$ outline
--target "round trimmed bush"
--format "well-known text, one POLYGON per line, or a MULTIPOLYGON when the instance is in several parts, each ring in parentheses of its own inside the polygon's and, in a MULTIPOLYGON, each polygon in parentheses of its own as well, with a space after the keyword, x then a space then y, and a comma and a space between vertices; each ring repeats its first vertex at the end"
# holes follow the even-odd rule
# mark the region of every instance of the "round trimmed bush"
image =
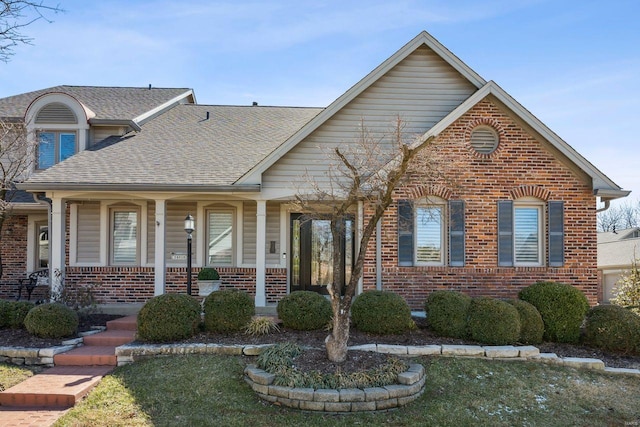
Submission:
POLYGON ((0 329, 9 327, 12 309, 12 303, 6 300, 0 299, 0 329))
POLYGON ((29 333, 42 338, 62 338, 71 336, 75 334, 77 330, 79 321, 77 313, 67 306, 57 303, 49 303, 36 306, 29 311, 24 320, 24 324, 29 333))
POLYGON ((377 334, 400 334, 416 326, 411 317, 411 311, 407 303, 400 295, 387 291, 368 291, 359 295, 354 301, 351 308, 351 317, 355 328, 361 331, 377 334))
POLYGON ((613 305, 603 305, 593 307, 587 314, 586 318, 584 343, 608 350, 634 354, 640 353, 640 316, 629 310, 619 306, 613 305))
POLYGON ((138 314, 137 319, 137 335, 140 340, 151 342, 166 342, 189 338, 197 333, 201 320, 201 310, 200 305, 196 299, 186 294, 162 294, 154 297, 147 301, 138 314))
POLYGON ((35 304, 29 301, 15 301, 11 303, 11 308, 9 318, 9 322, 8 326, 15 329, 25 328, 24 321, 29 311, 35 307, 35 304))
POLYGON ((328 325, 331 320, 332 314, 332 310, 330 302, 323 296, 315 292, 309 291, 294 291, 280 300, 277 306, 278 317, 282 320, 284 327, 299 330, 316 330, 321 329, 328 325))
POLYGON ((555 282, 538 282, 519 291, 519 298, 530 303, 536 307, 543 320, 545 329, 544 339, 551 342, 570 343, 578 343, 580 339, 581 326, 589 307, 587 299, 581 291, 572 286, 555 282))
POLYGON ((544 323, 540 314, 535 306, 525 301, 517 299, 508 300, 507 302, 514 306, 518 311, 520 320, 520 333, 519 342, 525 344, 537 344, 542 343, 544 331, 544 323))
POLYGON ((517 309, 512 305, 504 301, 485 297, 473 299, 469 307, 468 316, 468 329, 471 338, 479 342, 492 345, 502 345, 513 344, 517 342, 520 336, 520 318, 517 309))
POLYGON ((468 336, 467 327, 467 322, 468 310, 472 299, 468 295, 455 291, 442 290, 432 292, 428 297, 425 303, 425 308, 427 323, 432 330, 439 336, 457 338, 465 338, 468 336))
POLYGON ((255 313, 254 299, 243 291, 235 289, 230 289, 211 293, 204 301, 205 323, 205 330, 215 332, 233 332, 243 330, 249 323, 252 317, 255 313))

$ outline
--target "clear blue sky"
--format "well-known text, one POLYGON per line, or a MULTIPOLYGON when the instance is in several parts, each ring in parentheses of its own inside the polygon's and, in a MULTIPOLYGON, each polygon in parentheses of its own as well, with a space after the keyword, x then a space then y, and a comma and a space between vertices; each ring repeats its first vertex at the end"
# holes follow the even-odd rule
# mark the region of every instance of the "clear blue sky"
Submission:
POLYGON ((250 104, 253 100, 265 105, 326 106, 420 32, 425 29, 485 79, 494 80, 560 136, 623 188, 633 191, 632 198, 640 198, 640 159, 637 148, 640 137, 640 0, 375 0, 359 1, 209 0, 135 1, 46 0, 50 5, 59 2, 65 13, 50 16, 54 23, 36 22, 25 30, 34 40, 33 46, 20 46, 9 64, 0 63, 0 97, 63 84, 75 85, 192 87, 200 104, 250 104))

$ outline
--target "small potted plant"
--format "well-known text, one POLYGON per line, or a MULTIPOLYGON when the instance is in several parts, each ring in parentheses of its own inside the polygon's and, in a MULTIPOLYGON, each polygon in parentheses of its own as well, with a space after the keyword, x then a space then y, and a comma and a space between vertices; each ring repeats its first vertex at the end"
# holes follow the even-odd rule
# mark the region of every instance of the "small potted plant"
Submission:
POLYGON ((208 296, 211 292, 218 291, 220 287, 221 280, 218 271, 214 268, 205 267, 200 270, 197 277, 198 281, 199 295, 202 296, 208 296))

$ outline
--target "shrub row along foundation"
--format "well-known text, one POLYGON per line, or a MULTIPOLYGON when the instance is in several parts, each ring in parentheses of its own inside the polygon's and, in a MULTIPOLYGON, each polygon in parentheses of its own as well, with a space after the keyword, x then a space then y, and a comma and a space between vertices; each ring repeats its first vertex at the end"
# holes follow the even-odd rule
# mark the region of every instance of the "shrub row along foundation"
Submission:
POLYGON ((398 379, 399 384, 361 389, 329 389, 297 388, 277 386, 272 385, 275 376, 250 364, 245 370, 245 380, 259 396, 266 401, 301 410, 331 412, 354 412, 386 410, 404 406, 418 398, 424 390, 425 380, 424 366, 418 364, 412 364, 407 371, 399 374, 398 379))

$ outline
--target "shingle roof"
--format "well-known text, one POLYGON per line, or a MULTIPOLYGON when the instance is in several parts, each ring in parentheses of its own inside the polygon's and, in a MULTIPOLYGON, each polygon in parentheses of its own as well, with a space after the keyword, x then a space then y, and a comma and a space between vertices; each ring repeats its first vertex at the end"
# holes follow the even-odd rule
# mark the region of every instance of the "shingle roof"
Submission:
POLYGON ((24 117, 25 111, 34 99, 47 93, 61 92, 72 96, 91 110, 96 113, 96 118, 112 120, 125 119, 130 120, 141 115, 170 100, 181 95, 190 90, 186 88, 151 88, 117 87, 75 86, 61 85, 0 99, 0 117, 24 117))
POLYGON ((27 181, 28 185, 43 183, 90 185, 94 184, 195 185, 219 186, 230 185, 293 134, 322 110, 317 108, 243 106, 211 106, 187 104, 179 105, 146 123, 138 134, 109 138, 94 148, 84 151, 45 171, 35 174, 27 181))
POLYGON ((634 259, 640 258, 640 238, 637 237, 639 228, 631 228, 613 232, 604 232, 598 233, 598 268, 627 268, 631 266, 634 259))

